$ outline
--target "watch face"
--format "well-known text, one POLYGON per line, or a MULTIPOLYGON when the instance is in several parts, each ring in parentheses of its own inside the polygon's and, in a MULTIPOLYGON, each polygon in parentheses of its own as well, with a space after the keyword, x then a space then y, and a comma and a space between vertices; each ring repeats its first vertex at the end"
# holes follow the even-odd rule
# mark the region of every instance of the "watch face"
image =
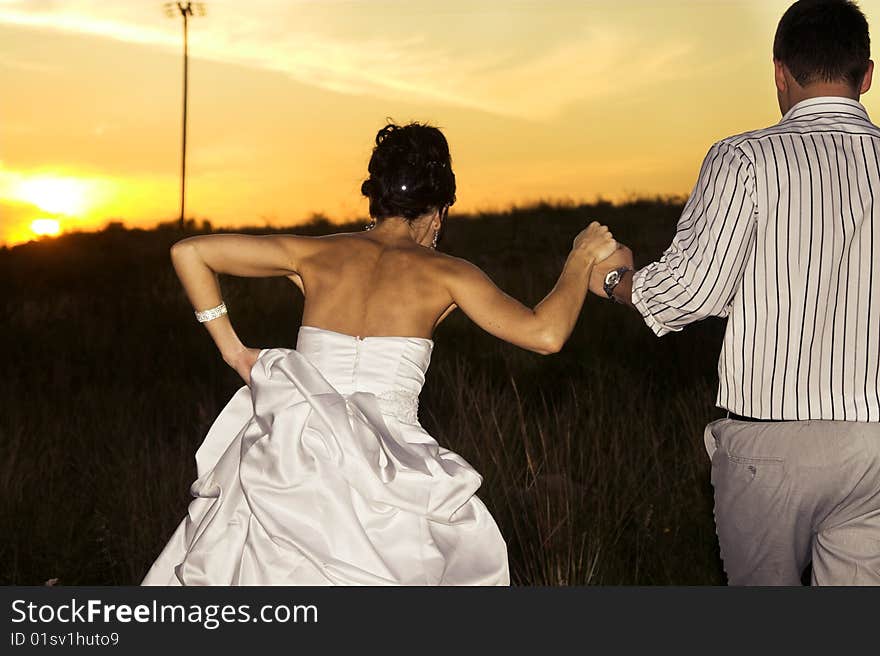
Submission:
POLYGON ((614 270, 609 272, 606 276, 604 281, 606 285, 611 286, 615 285, 619 282, 620 274, 618 270, 614 270))

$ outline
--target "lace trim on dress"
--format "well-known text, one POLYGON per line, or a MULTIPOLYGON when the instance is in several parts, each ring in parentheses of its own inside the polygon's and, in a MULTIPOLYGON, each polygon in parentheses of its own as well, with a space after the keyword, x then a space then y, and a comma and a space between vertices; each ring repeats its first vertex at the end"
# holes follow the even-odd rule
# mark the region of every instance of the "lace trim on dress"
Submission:
POLYGON ((395 417, 401 422, 413 424, 418 423, 418 395, 410 392, 392 390, 375 394, 380 410, 384 414, 388 414, 395 417))

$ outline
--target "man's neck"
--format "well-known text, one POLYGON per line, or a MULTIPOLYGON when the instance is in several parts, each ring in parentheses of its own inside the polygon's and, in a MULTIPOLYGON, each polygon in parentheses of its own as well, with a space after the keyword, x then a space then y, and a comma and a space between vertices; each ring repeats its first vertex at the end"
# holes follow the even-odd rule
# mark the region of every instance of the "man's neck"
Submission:
POLYGON ((842 97, 857 101, 861 98, 859 92, 851 86, 846 84, 837 83, 817 82, 798 89, 793 89, 792 94, 790 99, 793 106, 805 100, 821 97, 842 97))

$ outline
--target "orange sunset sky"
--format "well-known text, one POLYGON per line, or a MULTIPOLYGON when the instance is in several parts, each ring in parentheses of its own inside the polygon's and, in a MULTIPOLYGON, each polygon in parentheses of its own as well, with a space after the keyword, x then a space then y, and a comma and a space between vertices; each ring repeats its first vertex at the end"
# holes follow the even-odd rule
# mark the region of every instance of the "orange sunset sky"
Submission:
MULTIPOLYGON (((375 133, 386 119, 428 121, 443 128, 450 141, 459 185, 457 211, 499 209, 540 199, 589 200, 639 194, 689 193, 706 150, 720 137, 779 121, 772 79, 770 42, 787 0, 720 0, 464 1, 218 0, 206 2, 208 14, 191 20, 187 215, 221 226, 291 225, 319 212, 337 220, 366 216, 366 202, 358 195, 375 133)), ((176 218, 179 208, 182 21, 166 17, 161 2, 137 0, 0 0, 0 242, 10 244, 34 238, 34 220, 55 219, 63 230, 97 229, 111 219, 145 227, 176 218)), ((880 26, 880 0, 860 2, 872 26, 880 26)), ((875 118, 880 114, 880 88, 862 100, 875 118)))

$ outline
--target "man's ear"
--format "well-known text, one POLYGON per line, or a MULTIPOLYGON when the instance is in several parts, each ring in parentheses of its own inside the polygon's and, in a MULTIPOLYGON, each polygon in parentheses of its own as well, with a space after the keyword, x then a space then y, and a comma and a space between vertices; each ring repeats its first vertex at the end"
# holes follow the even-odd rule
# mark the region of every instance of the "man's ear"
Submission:
POLYGON ((774 59, 774 75, 776 88, 781 94, 785 94, 788 88, 788 81, 786 75, 785 65, 778 60, 774 59))
POLYGON ((869 60, 867 69, 862 81, 859 92, 860 95, 865 93, 871 88, 874 65, 873 60, 869 60))

